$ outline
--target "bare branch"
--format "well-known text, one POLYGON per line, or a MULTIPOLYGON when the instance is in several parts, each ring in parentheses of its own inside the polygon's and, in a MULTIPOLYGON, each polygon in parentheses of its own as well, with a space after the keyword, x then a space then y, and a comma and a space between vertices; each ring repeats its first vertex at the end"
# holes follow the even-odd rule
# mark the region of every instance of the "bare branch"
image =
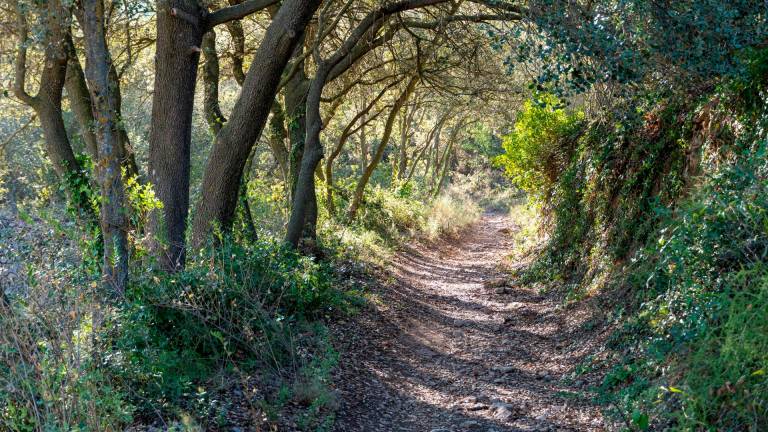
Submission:
POLYGON ((32 114, 28 120, 21 126, 17 129, 0 144, 0 150, 2 150, 17 136, 27 128, 29 127, 32 122, 36 119, 36 115, 32 114))

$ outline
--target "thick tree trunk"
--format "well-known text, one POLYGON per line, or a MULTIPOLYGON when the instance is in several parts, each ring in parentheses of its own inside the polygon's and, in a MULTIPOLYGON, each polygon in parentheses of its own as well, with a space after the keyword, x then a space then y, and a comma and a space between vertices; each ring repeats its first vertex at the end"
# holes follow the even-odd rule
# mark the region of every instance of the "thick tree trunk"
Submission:
POLYGON ((158 198, 163 204, 163 209, 153 211, 150 217, 150 232, 154 237, 152 246, 153 252, 163 268, 170 271, 182 268, 185 261, 185 243, 186 223, 189 205, 189 184, 191 129, 195 88, 202 35, 202 26, 183 17, 201 17, 202 10, 197 0, 157 0, 157 35, 155 65, 155 86, 153 98, 152 121, 149 142, 149 177, 158 198))
POLYGON ((320 0, 286 0, 272 21, 253 60, 230 118, 216 138, 205 170, 201 191, 201 198, 196 207, 193 237, 196 245, 201 245, 209 234, 212 224, 218 223, 225 230, 231 227, 244 166, 252 148, 261 134, 266 123, 284 70, 307 25, 321 2, 320 0))
POLYGON ((98 145, 98 159, 96 163, 101 191, 101 227, 104 241, 103 274, 105 285, 120 296, 124 293, 128 278, 128 261, 127 216, 121 168, 121 154, 116 132, 117 108, 114 92, 110 90, 110 77, 111 57, 107 47, 102 0, 83 0, 84 15, 83 26, 87 49, 87 64, 86 69, 92 97, 98 145))
POLYGON ((371 176, 381 160, 392 133, 393 128, 397 115, 413 92, 418 81, 418 76, 414 76, 409 81, 406 88, 395 102, 386 122, 383 134, 380 142, 370 162, 363 172, 358 182, 347 213, 347 217, 351 220, 355 218, 358 209, 362 201, 365 189, 371 176))

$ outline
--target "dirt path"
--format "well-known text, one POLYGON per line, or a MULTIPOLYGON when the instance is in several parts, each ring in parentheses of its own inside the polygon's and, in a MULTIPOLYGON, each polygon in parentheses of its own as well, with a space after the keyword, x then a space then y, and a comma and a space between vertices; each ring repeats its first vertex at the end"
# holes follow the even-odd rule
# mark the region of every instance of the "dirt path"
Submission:
POLYGON ((341 400, 335 430, 341 432, 407 431, 444 432, 475 431, 605 431, 599 410, 587 401, 580 382, 568 385, 561 378, 578 364, 587 348, 574 337, 574 330, 555 300, 521 287, 508 288, 506 294, 492 284, 500 276, 499 263, 512 247, 512 238, 504 233, 516 228, 504 215, 487 214, 458 240, 429 245, 415 245, 400 252, 393 261, 393 278, 377 290, 370 308, 363 311, 340 328, 342 359, 337 380, 341 400))

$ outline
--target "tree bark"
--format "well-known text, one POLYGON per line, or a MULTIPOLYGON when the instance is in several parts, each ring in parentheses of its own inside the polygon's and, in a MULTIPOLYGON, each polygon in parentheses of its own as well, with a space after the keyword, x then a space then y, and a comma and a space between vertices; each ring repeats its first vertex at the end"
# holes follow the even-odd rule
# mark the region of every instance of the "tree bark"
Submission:
POLYGON ((124 293, 128 278, 127 212, 125 206, 125 197, 121 166, 121 155, 116 130, 117 115, 115 94, 110 89, 110 81, 111 56, 107 48, 103 5, 102 0, 83 0, 84 15, 83 30, 85 35, 87 59, 86 69, 93 105, 93 111, 96 122, 96 131, 98 146, 98 159, 96 163, 101 191, 101 226, 104 244, 103 265, 102 271, 105 285, 120 296, 124 293))
POLYGON ((214 29, 210 29, 203 37, 202 44, 202 51, 204 59, 203 70, 204 100, 204 111, 206 120, 213 135, 218 134, 226 120, 221 110, 219 102, 219 91, 220 69, 218 54, 216 48, 216 34, 214 29))
POLYGON ((311 82, 307 97, 306 105, 307 127, 306 140, 292 201, 291 215, 288 223, 286 235, 286 243, 295 249, 298 248, 308 217, 312 212, 312 205, 311 200, 315 200, 314 205, 316 209, 315 181, 315 169, 323 156, 320 141, 320 135, 322 124, 320 106, 322 91, 329 73, 328 65, 321 63, 318 67, 315 77, 311 82))
POLYGON ((286 0, 268 27, 263 40, 255 55, 230 118, 216 138, 205 170, 201 191, 201 198, 196 207, 193 237, 195 246, 202 245, 209 233, 212 225, 217 223, 224 229, 231 227, 244 166, 252 148, 263 130, 280 83, 281 75, 313 14, 322 0, 286 0))
POLYGON ((285 127, 285 116, 283 108, 279 101, 275 100, 271 109, 270 128, 270 134, 268 143, 272 153, 280 167, 282 178, 286 186, 289 184, 289 152, 286 143, 288 139, 288 134, 285 127))
POLYGON ((244 66, 245 48, 245 39, 243 27, 240 21, 232 21, 226 24, 227 29, 231 36, 234 47, 234 51, 231 58, 233 75, 237 83, 241 86, 243 85, 245 78, 244 66))
POLYGON ((67 133, 63 119, 61 102, 66 79, 68 56, 66 41, 70 31, 66 23, 70 15, 67 9, 63 7, 59 0, 51 0, 41 5, 41 15, 45 16, 44 62, 37 94, 33 96, 26 92, 26 72, 28 33, 26 14, 22 3, 17 3, 17 28, 19 40, 15 62, 14 94, 24 103, 33 109, 40 122, 45 142, 46 150, 58 177, 65 182, 69 201, 72 207, 84 213, 87 219, 96 220, 90 200, 89 179, 74 154, 67 133))
POLYGON ((186 222, 189 205, 189 187, 191 130, 195 87, 203 32, 201 24, 188 17, 201 17, 203 11, 197 0, 157 0, 157 34, 155 64, 155 87, 153 97, 152 118, 149 142, 149 177, 158 198, 164 207, 151 213, 149 227, 153 240, 151 247, 162 268, 168 271, 174 271, 184 267, 186 222))
MULTIPOLYGON (((289 163, 289 189, 291 200, 294 195, 306 137, 306 109, 307 93, 309 86, 309 80, 306 75, 304 61, 300 59, 303 53, 303 47, 301 42, 293 56, 300 62, 296 66, 297 70, 287 82, 284 88, 285 98, 285 111, 288 128, 288 135, 290 144, 289 163)), ((301 38, 303 43, 304 37, 301 38)))
POLYGON ((95 126, 90 96, 86 81, 71 35, 68 35, 67 40, 68 59, 65 86, 69 103, 79 127, 84 146, 87 153, 93 161, 97 161, 98 155, 97 142, 94 130, 95 126))
MULTIPOLYGON (((78 58, 75 46, 70 35, 67 39, 68 59, 65 86, 70 105, 77 121, 88 154, 94 162, 98 159, 97 144, 91 98, 83 69, 78 58)), ((125 129, 120 118, 121 97, 119 80, 115 67, 111 64, 109 74, 110 84, 109 88, 115 101, 117 121, 114 125, 117 138, 117 149, 120 156, 120 161, 128 176, 139 176, 139 170, 125 129)))

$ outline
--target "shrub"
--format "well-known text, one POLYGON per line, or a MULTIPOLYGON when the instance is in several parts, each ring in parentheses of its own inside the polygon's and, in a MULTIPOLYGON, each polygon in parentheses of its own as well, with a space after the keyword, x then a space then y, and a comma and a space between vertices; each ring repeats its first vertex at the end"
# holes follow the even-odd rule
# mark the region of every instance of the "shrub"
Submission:
POLYGON ((436 198, 429 210, 424 230, 425 234, 430 238, 436 238, 444 235, 455 236, 462 230, 476 221, 481 214, 481 210, 477 203, 472 199, 466 191, 457 186, 450 186, 448 190, 436 198))
MULTIPOLYGON (((78 278, 61 279, 61 274, 52 274, 48 280, 38 280, 28 294, 3 307, 0 321, 0 425, 9 430, 118 430, 134 420, 153 419, 159 415, 172 419, 188 412, 203 425, 210 423, 216 401, 209 396, 214 374, 248 373, 258 368, 264 373, 271 371, 277 381, 309 378, 316 387, 328 380, 309 376, 313 370, 326 374, 335 357, 326 342, 327 336, 318 320, 346 307, 346 296, 334 288, 332 268, 287 250, 275 242, 260 241, 244 247, 225 240, 222 246, 194 257, 185 270, 174 274, 135 274, 124 298, 114 303, 102 302, 97 283, 90 284, 78 278)), ((312 401, 315 421, 322 421, 327 395, 317 390, 323 401, 312 401)))
POLYGON ((768 264, 765 252, 768 247, 768 214, 768 167, 765 163, 766 141, 758 140, 752 145, 753 138, 745 138, 747 144, 733 162, 712 174, 697 193, 683 203, 676 214, 668 214, 657 238, 637 254, 629 273, 629 283, 634 286, 643 304, 636 318, 628 322, 625 331, 616 336, 616 341, 642 346, 641 355, 631 360, 635 373, 619 379, 608 379, 605 386, 616 387, 617 394, 630 396, 624 409, 642 409, 674 422, 684 431, 706 425, 728 430, 758 430, 768 425, 766 369, 768 365, 768 314, 768 264), (654 391, 656 382, 665 388, 660 392, 654 391), (659 406, 656 399, 667 402, 659 406), (636 375, 648 377, 638 380, 636 375))
POLYGON ((525 102, 516 120, 513 132, 503 138, 503 146, 505 153, 495 158, 495 163, 503 168, 512 181, 520 188, 538 199, 542 198, 556 181, 561 170, 570 158, 570 151, 565 140, 577 131, 583 118, 583 113, 579 112, 571 113, 567 112, 558 99, 551 95, 543 94, 536 99, 525 102))

